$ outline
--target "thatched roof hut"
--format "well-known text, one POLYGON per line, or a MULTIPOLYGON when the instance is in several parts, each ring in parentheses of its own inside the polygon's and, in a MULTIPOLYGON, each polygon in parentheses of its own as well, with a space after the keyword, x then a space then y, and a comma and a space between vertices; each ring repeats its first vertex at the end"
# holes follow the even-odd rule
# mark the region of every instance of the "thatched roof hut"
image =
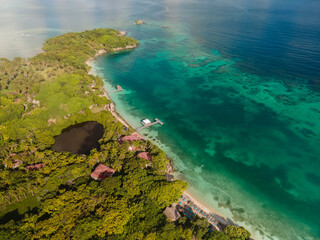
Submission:
POLYGON ((178 220, 181 216, 179 212, 177 210, 175 206, 169 206, 171 207, 167 207, 164 211, 164 213, 170 221, 174 221, 178 220))

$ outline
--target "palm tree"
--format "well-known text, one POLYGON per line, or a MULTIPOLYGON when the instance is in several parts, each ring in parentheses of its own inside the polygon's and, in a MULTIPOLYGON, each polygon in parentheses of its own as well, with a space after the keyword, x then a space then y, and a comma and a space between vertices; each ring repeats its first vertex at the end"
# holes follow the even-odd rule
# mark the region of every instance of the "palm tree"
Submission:
POLYGON ((34 187, 30 184, 32 183, 27 183, 26 186, 27 192, 31 193, 29 192, 31 192, 32 196, 34 196, 34 187))
POLYGON ((17 192, 19 195, 21 199, 21 194, 23 194, 25 198, 26 199, 27 199, 26 190, 27 192, 26 186, 21 185, 21 187, 20 185, 17 189, 17 192))
POLYGON ((11 196, 6 194, 4 197, 4 199, 8 204, 12 204, 11 197, 11 196))
POLYGON ((121 171, 122 167, 122 162, 120 161, 116 161, 112 164, 112 168, 116 171, 121 171))
POLYGON ((9 190, 8 193, 8 194, 10 197, 11 200, 13 196, 16 200, 16 202, 20 201, 20 199, 21 197, 15 193, 17 192, 13 190, 9 190))

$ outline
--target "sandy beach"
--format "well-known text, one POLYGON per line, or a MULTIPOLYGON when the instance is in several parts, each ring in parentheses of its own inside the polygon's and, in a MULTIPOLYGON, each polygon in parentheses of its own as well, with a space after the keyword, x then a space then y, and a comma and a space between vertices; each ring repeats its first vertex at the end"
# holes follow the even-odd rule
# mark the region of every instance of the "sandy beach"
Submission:
POLYGON ((200 200, 193 195, 187 190, 184 193, 184 195, 188 197, 191 201, 201 209, 208 214, 211 213, 215 214, 214 215, 214 218, 218 221, 224 225, 228 225, 228 222, 226 218, 220 213, 215 209, 214 209, 206 204, 206 203, 200 200))

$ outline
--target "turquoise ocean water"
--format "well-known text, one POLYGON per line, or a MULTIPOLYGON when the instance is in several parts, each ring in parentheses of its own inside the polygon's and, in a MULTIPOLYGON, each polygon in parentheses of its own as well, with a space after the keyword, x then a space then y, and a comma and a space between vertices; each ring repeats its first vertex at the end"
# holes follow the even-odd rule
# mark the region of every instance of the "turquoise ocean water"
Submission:
POLYGON ((96 68, 105 79, 109 89, 118 84, 127 90, 121 93, 111 94, 119 112, 134 126, 139 126, 139 121, 144 118, 158 118, 165 122, 165 126, 158 126, 142 131, 148 138, 159 144, 174 161, 175 165, 185 180, 189 182, 191 192, 238 223, 251 228, 255 235, 265 235, 267 239, 319 239, 319 220, 316 212, 320 210, 319 201, 319 161, 316 157, 320 155, 319 140, 320 123, 319 106, 320 94, 297 82, 284 82, 281 78, 252 74, 241 70, 237 65, 238 60, 223 57, 217 49, 209 49, 200 45, 198 41, 189 34, 188 29, 183 26, 162 28, 156 22, 149 25, 141 26, 136 31, 141 33, 141 45, 136 50, 108 55, 97 59, 96 68))
POLYGON ((96 71, 104 77, 107 89, 112 89, 118 84, 125 88, 123 92, 110 94, 120 114, 134 126, 139 126, 141 118, 158 118, 164 122, 165 126, 154 126, 141 133, 159 145, 173 160, 179 176, 189 182, 191 192, 238 224, 247 226, 257 239, 306 240, 320 239, 320 83, 320 3, 315 0, 274 1, 270 0, 224 0, 149 1, 145 0, 120 1, 42 1, 28 0, 24 2, 4 0, 0 9, 0 55, 6 57, 29 56, 40 51, 40 44, 45 38, 71 31, 77 31, 98 27, 111 27, 128 31, 128 35, 137 38, 141 45, 134 50, 99 57, 94 63, 96 71), (143 19, 148 24, 137 26, 132 22, 137 18, 143 19))

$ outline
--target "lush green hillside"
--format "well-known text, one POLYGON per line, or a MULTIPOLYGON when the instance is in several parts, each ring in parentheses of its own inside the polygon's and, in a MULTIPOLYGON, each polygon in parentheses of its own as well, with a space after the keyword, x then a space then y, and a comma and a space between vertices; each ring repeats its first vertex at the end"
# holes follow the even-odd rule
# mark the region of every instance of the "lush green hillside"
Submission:
POLYGON ((0 158, 2 163, 0 169, 0 239, 190 239, 195 236, 199 239, 230 239, 226 234, 217 232, 209 233, 207 220, 197 218, 191 222, 185 217, 180 218, 178 222, 174 224, 167 220, 163 212, 164 208, 177 201, 187 184, 181 181, 168 182, 164 175, 168 161, 164 153, 157 147, 148 141, 138 141, 132 144, 141 150, 152 153, 153 163, 151 168, 144 167, 147 162, 137 157, 137 151, 128 151, 129 143, 125 142, 120 144, 117 140, 120 136, 130 134, 134 130, 124 128, 105 107, 111 102, 103 96, 103 79, 88 74, 89 68, 85 63, 88 58, 93 57, 99 50, 103 49, 109 52, 114 48, 125 47, 129 45, 138 45, 137 41, 128 37, 120 36, 118 31, 107 29, 96 29, 79 33, 70 33, 47 40, 43 47, 44 52, 28 60, 19 58, 12 60, 0 59, 0 158), (80 155, 68 153, 59 153, 49 150, 56 136, 67 126, 87 121, 96 121, 104 125, 104 133, 100 141, 100 147, 91 151, 90 155, 80 155), (90 175, 97 163, 103 163, 116 170, 115 174, 100 182, 91 179, 90 175), (26 166, 43 163, 44 167, 31 171, 26 166))

